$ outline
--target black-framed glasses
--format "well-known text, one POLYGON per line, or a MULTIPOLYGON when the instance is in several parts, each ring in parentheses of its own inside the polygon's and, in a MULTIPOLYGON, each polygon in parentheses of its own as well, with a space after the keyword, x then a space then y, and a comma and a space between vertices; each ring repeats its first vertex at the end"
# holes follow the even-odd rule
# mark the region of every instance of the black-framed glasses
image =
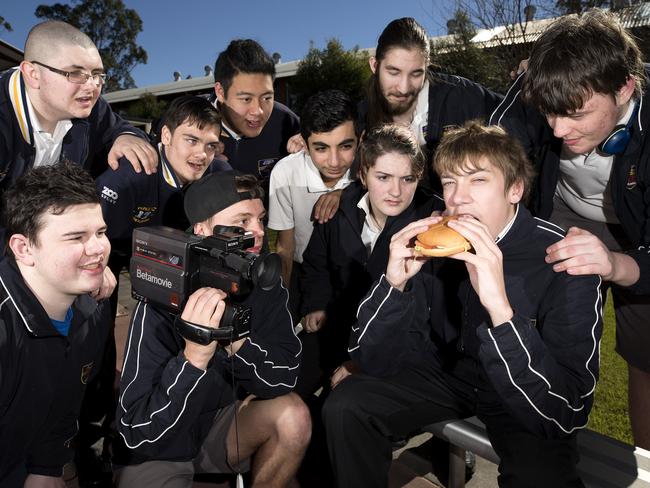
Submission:
POLYGON ((42 66, 55 73, 66 77, 69 82, 77 84, 83 84, 87 83, 88 79, 92 78, 94 82, 97 86, 101 86, 105 84, 107 77, 106 73, 98 73, 90 74, 80 71, 67 71, 58 69, 37 61, 31 61, 31 63, 42 66))

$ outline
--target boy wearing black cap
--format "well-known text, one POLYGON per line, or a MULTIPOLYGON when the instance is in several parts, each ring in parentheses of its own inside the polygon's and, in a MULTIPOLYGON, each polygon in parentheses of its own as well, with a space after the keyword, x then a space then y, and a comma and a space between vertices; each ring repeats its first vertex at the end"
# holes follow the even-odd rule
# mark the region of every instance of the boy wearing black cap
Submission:
MULTIPOLYGON (((290 392, 296 381, 301 350, 287 307, 288 292, 279 282, 268 291, 256 286, 243 303, 252 309, 251 334, 226 346, 213 342, 205 346, 182 338, 174 328, 174 316, 145 303, 139 303, 132 316, 120 389, 118 412, 118 429, 131 453, 128 465, 118 473, 120 486, 158 486, 191 487, 194 472, 233 473, 247 470, 252 457, 252 485, 286 486, 293 478, 309 441, 311 428, 308 410, 299 397, 290 392)), ((259 252, 264 237, 262 191, 254 176, 240 176, 233 172, 212 173, 190 187, 185 198, 185 210, 196 235, 210 236, 215 225, 240 226, 255 236, 255 244, 248 252, 259 252)), ((181 315, 182 320, 217 329, 224 310, 226 293, 212 288, 201 288, 191 295, 181 315)))

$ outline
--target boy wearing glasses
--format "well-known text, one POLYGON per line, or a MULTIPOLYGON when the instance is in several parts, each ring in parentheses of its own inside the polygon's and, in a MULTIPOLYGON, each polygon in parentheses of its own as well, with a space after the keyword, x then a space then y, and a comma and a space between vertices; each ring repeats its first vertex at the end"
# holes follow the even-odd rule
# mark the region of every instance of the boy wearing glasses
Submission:
POLYGON ((24 54, 25 58, 18 69, 9 70, 0 76, 0 194, 12 186, 15 180, 31 167, 54 164, 66 160, 90 170, 97 174, 106 167, 106 160, 115 170, 119 157, 125 156, 139 172, 142 166, 148 173, 154 171, 158 160, 156 152, 144 135, 117 116, 100 96, 105 77, 102 61, 98 51, 91 39, 73 26, 61 21, 47 21, 33 27, 27 37, 24 54))

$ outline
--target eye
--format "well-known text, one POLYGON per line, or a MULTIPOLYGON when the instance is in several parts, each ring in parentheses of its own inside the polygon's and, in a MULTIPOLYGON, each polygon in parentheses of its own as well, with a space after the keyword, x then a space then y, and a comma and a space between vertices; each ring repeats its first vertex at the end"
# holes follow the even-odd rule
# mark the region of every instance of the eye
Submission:
POLYGON ((217 144, 208 144, 207 146, 207 150, 211 152, 214 152, 218 150, 219 145, 217 144))
POLYGON ((274 97, 274 95, 270 95, 263 97, 263 99, 265 102, 269 102, 273 101, 274 97))
POLYGON ((193 145, 196 144, 197 140, 192 138, 187 138, 186 141, 189 145, 193 145))
POLYGON ((386 175, 376 175, 376 179, 380 181, 386 181, 388 178, 388 176, 386 175))
POLYGON ((342 145, 342 149, 346 150, 350 150, 354 148, 354 144, 350 143, 342 145))
POLYGON ((443 180, 441 183, 443 187, 448 187, 452 186, 455 182, 452 180, 443 180))
POLYGON ((326 147, 321 146, 317 146, 314 148, 315 152, 320 153, 324 153, 326 151, 326 147))
POLYGON ((407 176, 402 178, 405 183, 415 183, 416 181, 416 180, 415 176, 411 175, 407 176))

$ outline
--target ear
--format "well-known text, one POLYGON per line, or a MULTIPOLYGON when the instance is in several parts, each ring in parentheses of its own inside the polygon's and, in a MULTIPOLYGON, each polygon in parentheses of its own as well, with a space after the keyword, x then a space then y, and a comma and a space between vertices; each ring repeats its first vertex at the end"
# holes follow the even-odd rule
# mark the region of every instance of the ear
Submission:
POLYGON ((34 266, 34 259, 32 253, 33 246, 27 238, 27 237, 21 234, 13 234, 9 239, 8 245, 15 257, 16 261, 26 266, 34 266))
POLYGON ((224 103, 225 99, 225 91, 221 83, 220 82, 216 82, 214 86, 215 93, 217 97, 218 102, 220 103, 224 103))
POLYGON ((376 71, 378 64, 377 59, 373 56, 372 55, 369 59, 369 65, 372 72, 374 75, 376 72, 376 71))
POLYGON ((636 86, 636 82, 635 77, 631 76, 627 78, 626 83, 618 91, 615 96, 616 102, 618 106, 621 106, 627 104, 633 96, 636 86))
POLYGON ((161 130, 161 142, 165 145, 169 145, 171 142, 172 134, 168 127, 164 124, 161 130))
POLYGON ((26 61, 22 61, 20 64, 20 70, 23 76, 23 78, 27 86, 31 88, 36 89, 40 88, 40 73, 36 65, 30 62, 26 61))
POLYGON ((196 235, 208 236, 211 235, 211 232, 208 233, 206 230, 207 228, 207 221, 205 222, 201 222, 194 224, 193 229, 193 233, 196 235))
POLYGON ((362 183, 363 187, 367 189, 366 180, 366 173, 359 168, 358 173, 358 177, 360 182, 362 183))
POLYGON ((522 180, 518 180, 512 184, 507 193, 508 201, 512 204, 516 204, 520 202, 523 196, 524 190, 524 183, 522 180))

